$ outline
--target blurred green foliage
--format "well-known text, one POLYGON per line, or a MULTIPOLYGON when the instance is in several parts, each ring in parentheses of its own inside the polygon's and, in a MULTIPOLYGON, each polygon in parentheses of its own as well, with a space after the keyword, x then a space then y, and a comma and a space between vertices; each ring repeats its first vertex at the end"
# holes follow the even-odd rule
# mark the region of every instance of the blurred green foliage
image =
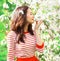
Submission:
POLYGON ((9 32, 9 27, 10 15, 12 11, 13 11, 16 6, 17 5, 13 3, 9 3, 12 1, 10 0, 0 0, 0 61, 6 61, 7 59, 7 50, 6 39, 5 39, 7 34, 6 33, 8 30, 9 32), (4 43, 5 43, 5 44, 4 45, 4 43))

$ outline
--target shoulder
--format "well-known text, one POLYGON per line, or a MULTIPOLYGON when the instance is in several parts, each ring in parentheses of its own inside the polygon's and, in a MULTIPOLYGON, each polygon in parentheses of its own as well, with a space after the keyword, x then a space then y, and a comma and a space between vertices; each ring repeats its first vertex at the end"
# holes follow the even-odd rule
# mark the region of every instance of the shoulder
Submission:
POLYGON ((12 37, 16 37, 16 33, 14 31, 10 31, 7 35, 8 38, 9 36, 12 37))

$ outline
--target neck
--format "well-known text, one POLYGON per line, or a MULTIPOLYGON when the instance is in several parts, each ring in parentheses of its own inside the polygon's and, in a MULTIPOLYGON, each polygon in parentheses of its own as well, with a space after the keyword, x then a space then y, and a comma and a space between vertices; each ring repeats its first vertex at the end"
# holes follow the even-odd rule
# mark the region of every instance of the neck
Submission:
POLYGON ((26 26, 24 28, 24 32, 28 32, 28 25, 30 24, 26 24, 26 26))

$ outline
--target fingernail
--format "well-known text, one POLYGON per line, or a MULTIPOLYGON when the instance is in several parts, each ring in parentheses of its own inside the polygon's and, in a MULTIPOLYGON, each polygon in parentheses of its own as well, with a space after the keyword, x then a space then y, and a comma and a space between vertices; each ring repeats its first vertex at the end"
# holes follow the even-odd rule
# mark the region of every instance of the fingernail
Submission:
POLYGON ((36 25, 38 22, 39 21, 36 21, 36 25))

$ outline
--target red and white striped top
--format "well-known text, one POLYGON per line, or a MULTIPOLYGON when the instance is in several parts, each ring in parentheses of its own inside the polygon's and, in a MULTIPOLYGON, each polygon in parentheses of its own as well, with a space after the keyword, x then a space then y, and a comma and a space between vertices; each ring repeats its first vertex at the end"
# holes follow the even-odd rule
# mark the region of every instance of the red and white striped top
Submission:
POLYGON ((34 35, 32 35, 28 32, 23 33, 25 34, 26 38, 25 39, 24 37, 25 43, 20 42, 20 44, 17 43, 17 39, 16 36, 17 36, 15 32, 14 31, 10 31, 7 36, 7 48, 8 52, 7 57, 7 61, 14 61, 15 56, 16 57, 20 58, 18 57, 31 57, 35 55, 35 52, 36 50, 40 52, 43 52, 44 44, 44 42, 40 47, 36 42, 36 36, 34 35))

